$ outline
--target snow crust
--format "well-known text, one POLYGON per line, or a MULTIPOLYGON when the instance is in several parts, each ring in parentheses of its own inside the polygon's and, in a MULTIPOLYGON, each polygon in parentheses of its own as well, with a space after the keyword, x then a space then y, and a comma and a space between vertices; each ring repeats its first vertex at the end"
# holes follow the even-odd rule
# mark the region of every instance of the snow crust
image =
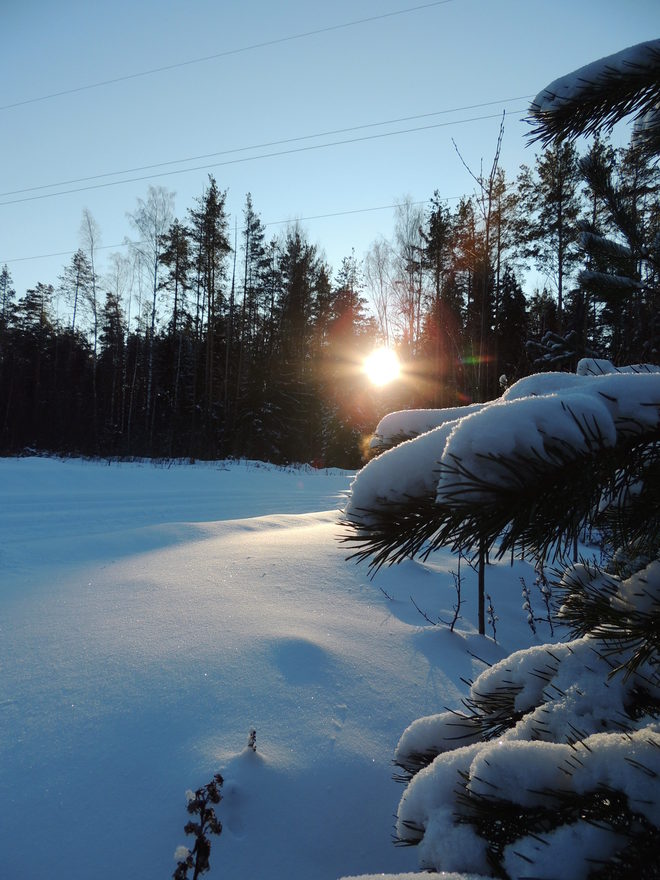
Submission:
POLYGON ((505 848, 504 865, 510 877, 519 877, 532 861, 534 868, 534 877, 540 880, 555 880, 560 877, 564 880, 583 880, 588 864, 609 859, 625 841, 620 837, 605 829, 586 823, 562 826, 544 836, 541 841, 527 838, 505 848))
POLYGON ((225 781, 217 811, 224 832, 212 841, 211 876, 329 880, 376 871, 391 877, 417 870, 416 850, 391 846, 392 817, 402 790, 392 779, 392 751, 409 720, 459 702, 465 685, 483 666, 472 653, 493 662, 534 640, 520 608, 518 577, 532 575, 529 564, 493 566, 489 588, 501 619, 497 643, 477 636, 470 597, 476 594, 476 574, 463 572, 466 606, 454 632, 428 624, 411 601, 434 617, 451 617, 456 559, 440 550, 423 564, 412 562, 370 578, 364 567, 346 561, 338 517, 353 474, 304 468, 281 469, 255 462, 176 463, 117 463, 39 458, 0 459, 0 776, 2 876, 31 880, 114 880, 117 876, 154 880, 172 875, 176 847, 192 845, 185 833, 187 793, 221 772, 225 781), (257 731, 257 753, 246 747, 250 728, 257 731))

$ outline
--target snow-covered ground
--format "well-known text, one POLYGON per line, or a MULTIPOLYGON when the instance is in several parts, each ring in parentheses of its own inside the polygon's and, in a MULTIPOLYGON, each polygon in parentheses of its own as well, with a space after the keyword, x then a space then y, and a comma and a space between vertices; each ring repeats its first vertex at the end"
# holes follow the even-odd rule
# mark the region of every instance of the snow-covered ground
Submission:
POLYGON ((455 633, 427 622, 411 600, 431 619, 453 617, 457 560, 448 553, 382 570, 371 580, 366 566, 347 561, 339 511, 353 475, 336 471, 286 470, 254 463, 157 465, 26 458, 0 460, 0 876, 18 880, 115 880, 120 877, 148 880, 172 876, 175 847, 185 843, 186 790, 203 786, 217 771, 224 775, 224 799, 216 810, 225 830, 212 843, 210 875, 235 880, 326 880, 352 874, 415 871, 416 849, 392 846, 394 817, 403 788, 392 780, 392 756, 400 735, 412 720, 457 705, 468 689, 461 679, 474 679, 485 666, 516 649, 549 640, 545 626, 533 637, 521 608, 521 574, 533 590, 533 574, 526 564, 503 562, 488 569, 487 585, 497 616, 497 644, 476 634, 476 575, 462 562, 463 604, 455 633), (256 728, 257 753, 246 748, 250 727, 256 728))

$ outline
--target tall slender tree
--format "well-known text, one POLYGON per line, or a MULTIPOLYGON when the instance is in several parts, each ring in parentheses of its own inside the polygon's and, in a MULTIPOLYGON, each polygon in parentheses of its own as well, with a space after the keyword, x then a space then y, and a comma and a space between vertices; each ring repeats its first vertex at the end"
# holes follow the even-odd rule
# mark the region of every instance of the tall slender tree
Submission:
POLYGON ((428 311, 424 326, 424 337, 430 344, 431 363, 429 371, 433 379, 432 403, 436 408, 444 404, 447 383, 455 387, 455 370, 457 342, 456 330, 460 323, 460 310, 454 296, 455 288, 450 282, 453 258, 454 230, 450 211, 436 189, 431 199, 426 223, 421 232, 424 245, 422 253, 423 267, 431 280, 428 311))
POLYGON ((416 351, 421 334, 424 295, 424 284, 423 263, 424 241, 422 234, 424 223, 423 207, 413 203, 410 197, 406 197, 396 207, 395 216, 394 245, 392 255, 396 309, 398 314, 402 341, 411 357, 416 351))
POLYGON ((85 291, 92 322, 92 338, 93 342, 92 351, 93 360, 92 365, 92 428, 95 444, 98 436, 97 364, 99 323, 99 312, 98 279, 96 269, 96 254, 101 238, 100 229, 89 209, 84 208, 80 228, 80 235, 84 251, 88 261, 90 270, 88 286, 85 291))
MULTIPOLYGON (((203 378, 201 390, 202 409, 208 416, 204 425, 204 440, 207 454, 217 451, 222 425, 219 421, 221 378, 224 361, 221 343, 226 332, 225 287, 227 276, 226 258, 231 250, 228 234, 228 219, 226 211, 226 192, 220 190, 213 175, 209 175, 209 184, 201 197, 197 199, 196 207, 189 211, 191 236, 193 246, 192 253, 196 274, 197 301, 195 323, 198 342, 202 340, 202 327, 204 331, 204 351, 203 378)), ((194 423, 191 435, 195 436, 194 423)))
POLYGON ((557 290, 557 309, 560 329, 563 323, 564 299, 568 281, 579 258, 578 239, 579 233, 578 220, 580 213, 580 188, 581 180, 576 149, 571 143, 554 144, 537 158, 535 169, 523 165, 518 178, 518 188, 520 195, 520 215, 519 234, 524 246, 524 253, 533 259, 538 270, 551 280, 557 290))
POLYGON ((163 250, 163 238, 173 219, 174 194, 163 187, 149 186, 146 199, 138 198, 136 209, 128 215, 129 219, 139 236, 139 240, 131 243, 141 269, 145 274, 147 280, 145 286, 150 292, 149 318, 146 331, 147 363, 147 376, 145 410, 147 430, 150 436, 153 430, 154 412, 153 404, 154 364, 154 349, 157 318, 158 294, 161 288, 160 279, 161 262, 160 257, 163 250))
POLYGON ((8 324, 12 308, 12 304, 16 294, 10 273, 5 263, 0 271, 0 319, 3 327, 8 324))
POLYGON ((83 250, 79 248, 72 257, 70 262, 65 268, 59 278, 59 288, 69 303, 72 311, 71 324, 71 332, 75 333, 76 321, 79 316, 79 310, 89 307, 94 318, 95 301, 94 296, 94 281, 92 263, 83 250))

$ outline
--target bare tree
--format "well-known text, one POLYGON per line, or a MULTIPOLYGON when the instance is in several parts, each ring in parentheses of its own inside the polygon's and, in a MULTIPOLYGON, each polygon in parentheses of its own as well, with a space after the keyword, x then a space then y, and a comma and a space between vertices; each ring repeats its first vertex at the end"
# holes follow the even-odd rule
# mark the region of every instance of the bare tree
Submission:
POLYGON ((412 354, 414 352, 421 333, 424 278, 422 257, 424 246, 422 231, 424 220, 423 206, 414 204, 409 196, 397 205, 395 216, 394 244, 393 257, 395 300, 399 319, 405 340, 412 354))
POLYGON ((91 271, 88 282, 82 291, 85 302, 90 312, 92 320, 93 347, 94 357, 96 361, 98 340, 98 298, 96 264, 96 252, 99 246, 101 238, 100 228, 88 208, 83 208, 80 229, 80 238, 82 246, 82 250, 86 257, 91 271))
POLYGON ((373 241, 364 258, 364 274, 368 295, 376 311, 377 321, 380 334, 385 344, 389 345, 392 341, 391 322, 392 293, 391 270, 392 253, 391 246, 387 240, 382 237, 373 241))
POLYGON ((83 250, 86 254, 89 265, 91 271, 88 284, 83 291, 84 296, 91 313, 92 319, 93 347, 92 391, 92 422, 94 439, 97 443, 98 433, 97 362, 98 350, 99 315, 96 264, 96 252, 99 246, 101 237, 100 229, 89 209, 84 208, 80 227, 80 236, 83 250))
POLYGON ((160 257, 164 248, 163 237, 169 228, 174 218, 174 193, 162 187, 149 186, 146 200, 139 199, 136 210, 128 215, 130 221, 139 234, 141 240, 129 243, 137 255, 141 270, 149 280, 149 289, 151 293, 151 306, 148 327, 146 332, 148 364, 147 369, 147 383, 145 408, 148 421, 152 416, 153 364, 153 345, 157 316, 157 297, 160 287, 159 273, 161 264, 160 257))

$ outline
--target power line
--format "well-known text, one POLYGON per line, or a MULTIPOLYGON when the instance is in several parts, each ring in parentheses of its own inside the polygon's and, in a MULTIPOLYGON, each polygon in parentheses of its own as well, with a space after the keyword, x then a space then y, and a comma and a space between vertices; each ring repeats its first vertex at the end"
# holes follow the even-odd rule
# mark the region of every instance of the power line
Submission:
MULTIPOLYGON (((496 118, 500 118, 502 114, 498 113, 416 127, 340 140, 265 153, 255 156, 242 157, 204 165, 153 174, 149 174, 115 181, 111 181, 83 186, 51 193, 44 193, 0 202, 0 207, 21 203, 55 197, 114 186, 197 171, 209 170, 215 168, 287 155, 295 154, 342 145, 364 142, 404 134, 416 133, 454 125, 496 118)), ((527 112, 523 109, 516 109, 511 113, 518 113, 527 112)))
MULTIPOLYGON (((397 202, 393 204, 356 209, 299 217, 292 221, 292 219, 271 221, 262 224, 264 228, 287 224, 293 222, 307 222, 313 220, 326 219, 338 217, 385 210, 391 210, 398 207, 397 202)), ((74 255, 76 250, 68 250, 63 252, 57 252, 0 260, 0 264, 6 264, 74 255)), ((135 242, 125 241, 118 244, 97 246, 95 250, 110 250, 141 244, 144 242, 135 242)), ((462 196, 448 196, 442 201, 452 201, 459 200, 462 196)), ((428 200, 411 203, 415 206, 426 204, 428 200)))
MULTIPOLYGON (((313 220, 333 218, 337 217, 384 210, 390 210, 399 206, 395 203, 389 205, 366 208, 348 210, 315 215, 311 215, 307 217, 297 218, 299 222, 305 222, 313 220)), ((292 222, 291 220, 280 220, 278 221, 270 221, 262 225, 265 227, 282 225, 292 222)), ((461 198, 460 196, 452 196, 442 200, 447 201, 457 200, 461 198)), ((414 206, 426 204, 428 200, 424 201, 414 202, 410 203, 414 206)))
POLYGON ((531 99, 534 95, 524 95, 512 98, 497 100, 386 120, 362 124, 355 126, 331 130, 300 136, 256 144, 204 154, 108 172, 72 179, 29 187, 0 193, 0 198, 47 189, 92 181, 124 174, 129 174, 169 166, 252 150, 260 149, 356 131, 387 125, 411 121, 491 106, 508 104, 520 100, 531 99))
POLYGON ((95 89, 168 71, 285 43, 377 21, 445 5, 455 0, 435 0, 431 2, 355 20, 256 43, 197 58, 162 66, 64 90, 35 97, 0 106, 0 111, 36 103, 72 94, 95 89))

